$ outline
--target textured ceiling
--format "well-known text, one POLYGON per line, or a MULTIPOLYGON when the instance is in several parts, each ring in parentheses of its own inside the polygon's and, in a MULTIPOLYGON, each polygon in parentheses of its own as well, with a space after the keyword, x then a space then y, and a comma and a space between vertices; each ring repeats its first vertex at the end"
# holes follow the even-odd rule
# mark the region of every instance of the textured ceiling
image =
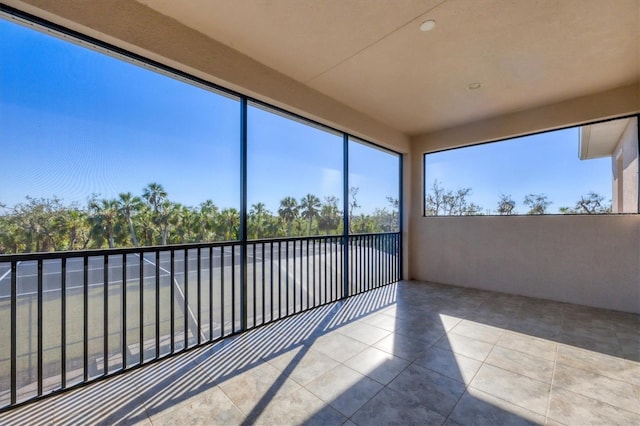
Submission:
POLYGON ((252 0, 240 1, 218 0, 137 0, 151 8, 276 70, 407 134, 414 135, 586 95, 637 82, 640 78, 640 0, 252 0), (419 32, 419 24, 428 19, 438 22, 431 32, 419 32), (483 84, 479 90, 468 90, 468 85, 475 82, 483 84))

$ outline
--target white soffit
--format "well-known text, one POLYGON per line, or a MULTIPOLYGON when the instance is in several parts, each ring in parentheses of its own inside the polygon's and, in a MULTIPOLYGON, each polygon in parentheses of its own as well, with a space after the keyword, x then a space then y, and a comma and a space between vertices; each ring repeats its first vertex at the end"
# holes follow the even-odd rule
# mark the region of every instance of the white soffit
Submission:
POLYGON ((624 131, 631 119, 627 118, 623 119, 610 121, 584 126, 581 129, 580 140, 579 157, 581 160, 605 157, 611 156, 624 131))

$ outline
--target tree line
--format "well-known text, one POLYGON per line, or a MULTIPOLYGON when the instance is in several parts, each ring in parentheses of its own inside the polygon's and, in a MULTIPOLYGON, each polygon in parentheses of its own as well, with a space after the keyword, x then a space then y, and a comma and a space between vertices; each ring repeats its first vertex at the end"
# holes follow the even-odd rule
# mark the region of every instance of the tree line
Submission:
MULTIPOLYGON (((455 190, 445 189, 436 179, 429 191, 425 196, 425 216, 458 216, 492 214, 492 210, 483 207, 472 202, 468 198, 472 192, 471 188, 459 188, 455 190)), ((559 208, 559 212, 563 214, 602 214, 611 213, 611 203, 603 201, 605 197, 592 191, 585 195, 581 196, 574 206, 564 206, 559 208)), ((522 203, 525 207, 525 214, 534 215, 549 214, 549 207, 553 204, 545 194, 528 194, 524 198, 522 203)), ((517 203, 510 195, 501 194, 494 212, 499 215, 512 215, 519 214, 516 209, 517 203)))
MULTIPOLYGON (((234 208, 220 208, 211 200, 207 200, 196 206, 188 206, 170 200, 167 192, 161 184, 153 182, 144 187, 140 196, 128 192, 120 193, 117 198, 102 198, 94 193, 83 207, 77 204, 65 205, 62 199, 56 197, 48 198, 26 197, 26 201, 9 208, 0 204, 4 213, 0 215, 0 253, 22 253, 148 246, 238 240, 240 228, 240 211, 234 208)), ((289 196, 282 199, 276 212, 269 211, 264 203, 259 202, 252 205, 247 213, 247 239, 340 234, 343 232, 343 218, 338 197, 330 196, 322 199, 312 194, 307 194, 299 200, 289 196)), ((387 197, 390 206, 376 209, 372 214, 359 213, 358 188, 352 187, 349 192, 349 207, 348 214, 351 233, 393 232, 398 230, 399 200, 387 197)))

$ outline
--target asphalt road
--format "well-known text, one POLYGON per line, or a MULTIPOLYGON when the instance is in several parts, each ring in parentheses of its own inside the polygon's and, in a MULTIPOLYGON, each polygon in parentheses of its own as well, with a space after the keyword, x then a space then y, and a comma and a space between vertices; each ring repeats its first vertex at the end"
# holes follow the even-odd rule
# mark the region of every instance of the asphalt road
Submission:
MULTIPOLYGON (((38 285, 37 261, 27 261, 17 264, 17 292, 19 296, 37 293, 38 285)), ((288 251, 283 243, 280 248, 275 244, 272 254, 270 245, 264 244, 264 252, 261 245, 249 246, 247 252, 248 264, 261 265, 264 259, 265 265, 270 263, 272 257, 276 263, 279 256, 284 267, 288 251)), ((213 276, 218 278, 223 262, 225 267, 231 267, 232 247, 225 247, 222 254, 220 250, 214 250, 211 263, 205 250, 201 256, 201 277, 208 282, 209 270, 213 266, 213 276)), ((44 260, 43 264, 42 283, 44 292, 59 292, 61 288, 61 262, 57 260, 44 260)), ((84 267, 82 258, 68 258, 66 268, 66 289, 71 290, 84 287, 84 267)), ((104 286, 104 269, 103 256, 89 258, 87 266, 87 281, 89 287, 104 286)), ((108 285, 120 285, 123 278, 123 260, 121 255, 111 255, 108 262, 108 285)), ((140 282, 140 254, 128 254, 126 261, 126 282, 136 284, 140 282)), ((0 263, 0 300, 10 297, 11 285, 10 263, 0 263)), ((154 253, 146 253, 142 260, 142 274, 144 282, 155 282, 156 269, 154 253)), ((178 284, 183 285, 185 267, 184 250, 176 251, 174 259, 174 279, 178 284)), ((300 259, 307 256, 306 244, 301 245, 290 243, 288 248, 289 268, 292 269, 294 258, 298 264, 300 259)), ((161 282, 165 282, 171 271, 171 261, 168 251, 160 254, 159 273, 161 282)), ((189 280, 194 282, 197 271, 196 250, 190 250, 188 264, 189 280)), ((234 251, 233 262, 238 268, 240 263, 240 250, 237 246, 234 251)), ((316 243, 315 254, 324 253, 324 244, 316 243)), ((327 252, 340 249, 336 244, 326 246, 327 252)), ((313 256, 313 247, 310 243, 308 255, 313 256)))

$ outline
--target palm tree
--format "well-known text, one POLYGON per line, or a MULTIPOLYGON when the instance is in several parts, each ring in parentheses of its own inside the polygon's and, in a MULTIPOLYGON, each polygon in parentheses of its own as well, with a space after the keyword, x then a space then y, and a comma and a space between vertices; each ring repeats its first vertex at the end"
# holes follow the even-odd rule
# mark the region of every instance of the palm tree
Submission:
POLYGON ((217 240, 216 229, 219 212, 218 207, 214 204, 212 200, 206 200, 200 204, 200 226, 201 236, 200 238, 201 242, 213 241, 217 240))
POLYGON ((295 198, 290 197, 286 197, 280 201, 280 207, 278 213, 287 226, 287 236, 291 236, 291 226, 293 222, 298 216, 299 211, 299 207, 297 202, 295 198))
POLYGON ((145 246, 150 246, 154 244, 154 234, 156 227, 154 220, 153 214, 148 205, 143 204, 138 212, 136 216, 137 221, 140 227, 142 232, 142 236, 145 246))
POLYGON ((308 220, 308 224, 307 235, 311 235, 311 231, 313 219, 318 216, 321 207, 321 203, 320 199, 316 195, 308 194, 302 198, 300 203, 301 215, 304 218, 308 220))
POLYGON ((225 241, 237 240, 239 231, 240 219, 240 215, 238 211, 234 208, 228 208, 220 211, 220 230, 223 237, 225 241))
POLYGON ((115 248, 115 232, 118 216, 118 202, 114 199, 106 199, 97 200, 96 198, 92 198, 89 203, 89 208, 92 213, 92 218, 96 227, 104 239, 105 233, 108 242, 109 248, 115 248))
POLYGON ((265 204, 261 202, 252 205, 250 212, 249 210, 248 224, 250 229, 249 233, 251 238, 259 239, 264 237, 264 233, 265 223, 271 214, 266 208, 265 204))
POLYGON ((325 201, 322 206, 318 219, 318 230, 326 234, 332 232, 337 233, 341 222, 341 212, 338 208, 338 198, 334 196, 325 197, 325 201))
POLYGON ((124 216, 129 228, 131 239, 134 247, 138 247, 139 245, 134 227, 133 225, 132 216, 134 214, 141 208, 142 204, 142 200, 137 196, 133 196, 129 191, 125 193, 120 193, 118 198, 119 210, 124 216))
POLYGON ((177 206, 175 216, 175 230, 178 236, 180 244, 184 244, 186 242, 196 242, 201 232, 201 226, 202 222, 199 219, 199 213, 194 208, 186 206, 177 206))
POLYGON ((173 203, 165 199, 158 207, 159 214, 156 218, 156 222, 159 226, 161 238, 160 245, 166 245, 168 240, 171 229, 171 227, 176 225, 179 219, 182 206, 178 203, 173 203))
POLYGON ((68 250, 77 250, 75 249, 85 250, 90 241, 90 230, 87 218, 86 212, 78 209, 72 209, 68 211, 66 224, 68 231, 68 250))
POLYGON ((166 199, 168 194, 165 190, 162 185, 154 182, 147 185, 143 190, 142 196, 152 208, 155 214, 159 213, 159 208, 166 199))

